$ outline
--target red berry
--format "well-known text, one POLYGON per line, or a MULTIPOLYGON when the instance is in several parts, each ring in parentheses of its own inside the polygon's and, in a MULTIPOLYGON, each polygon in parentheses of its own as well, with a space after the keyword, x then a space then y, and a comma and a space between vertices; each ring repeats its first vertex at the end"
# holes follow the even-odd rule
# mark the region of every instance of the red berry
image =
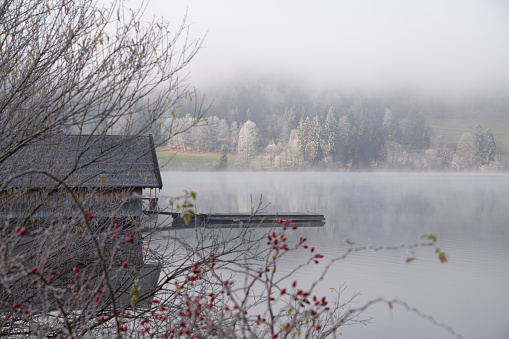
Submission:
POLYGON ((29 231, 25 228, 21 228, 23 229, 19 229, 17 232, 18 236, 22 236, 28 232, 29 231))
POLYGON ((125 261, 122 265, 123 268, 126 269, 128 268, 128 263, 126 262, 125 261))

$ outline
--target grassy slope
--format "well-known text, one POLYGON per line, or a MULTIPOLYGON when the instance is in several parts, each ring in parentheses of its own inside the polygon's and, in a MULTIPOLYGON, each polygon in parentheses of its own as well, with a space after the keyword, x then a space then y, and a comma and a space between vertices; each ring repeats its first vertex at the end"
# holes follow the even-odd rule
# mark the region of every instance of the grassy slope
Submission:
POLYGON ((208 168, 212 168, 218 163, 219 155, 211 154, 204 155, 202 154, 177 154, 173 152, 157 149, 157 155, 161 169, 169 169, 176 170, 181 169, 183 170, 193 168, 199 169, 208 168))
MULTIPOLYGON (((200 169, 212 169, 216 168, 219 161, 219 154, 212 153, 204 154, 176 153, 175 152, 161 149, 157 149, 156 152, 161 169, 166 170, 177 170, 200 169)), ((243 160, 236 155, 228 154, 228 168, 243 168, 243 160)), ((250 162, 253 168, 267 167, 271 165, 266 158, 261 156, 257 156, 250 162)))

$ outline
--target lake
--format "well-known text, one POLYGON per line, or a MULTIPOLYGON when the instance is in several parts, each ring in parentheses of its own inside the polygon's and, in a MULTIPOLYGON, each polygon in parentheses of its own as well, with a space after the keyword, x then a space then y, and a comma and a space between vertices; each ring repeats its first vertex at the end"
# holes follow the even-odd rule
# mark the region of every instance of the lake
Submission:
MULTIPOLYGON (((355 292, 360 292, 353 306, 358 306, 377 297, 396 298, 452 327, 465 338, 509 338, 509 175, 501 174, 359 173, 246 172, 162 172, 164 187, 161 192, 161 205, 171 197, 181 195, 184 188, 198 193, 197 212, 247 212, 251 210, 251 202, 257 203, 261 195, 267 212, 316 212, 326 215, 326 226, 318 228, 298 228, 298 236, 303 236, 325 256, 323 263, 303 269, 294 277, 302 284, 310 284, 323 268, 326 260, 342 255, 348 247, 346 239, 360 245, 386 245, 409 244, 416 242, 422 233, 432 233, 438 237, 437 245, 448 254, 449 262, 442 265, 431 248, 423 248, 416 251, 417 260, 405 264, 405 259, 411 255, 407 250, 374 252, 369 250, 353 254, 344 260, 335 263, 320 286, 318 294, 332 296, 330 289, 346 283, 345 299, 355 292)), ((373 318, 368 326, 358 325, 343 327, 340 332, 346 338, 452 338, 449 333, 412 313, 395 306, 392 311, 385 305, 376 305, 366 311, 364 316, 373 318)), ((289 258, 279 267, 293 264, 289 258)))

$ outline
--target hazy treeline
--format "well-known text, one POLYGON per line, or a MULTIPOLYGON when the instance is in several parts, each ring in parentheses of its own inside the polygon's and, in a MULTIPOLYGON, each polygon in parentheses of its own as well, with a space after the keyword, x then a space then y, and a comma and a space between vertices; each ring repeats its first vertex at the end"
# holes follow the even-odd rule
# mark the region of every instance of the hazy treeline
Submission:
MULTIPOLYGON (((207 123, 187 133, 172 139, 171 146, 187 152, 219 152, 222 146, 230 153, 238 153, 248 165, 254 155, 265 155, 272 166, 283 167, 303 166, 362 169, 375 167, 426 170, 469 170, 481 167, 502 167, 495 160, 496 144, 492 133, 480 126, 475 130, 465 131, 457 144, 446 144, 441 137, 434 134, 427 122, 429 116, 456 116, 460 110, 471 114, 490 106, 490 112, 504 112, 504 105, 502 101, 471 100, 470 104, 453 104, 444 101, 424 100, 416 96, 392 93, 386 96, 370 97, 360 94, 341 95, 331 92, 317 95, 286 85, 256 83, 227 90, 216 95, 210 109, 207 123)), ((179 120, 180 125, 192 124, 192 118, 186 117, 179 120)))

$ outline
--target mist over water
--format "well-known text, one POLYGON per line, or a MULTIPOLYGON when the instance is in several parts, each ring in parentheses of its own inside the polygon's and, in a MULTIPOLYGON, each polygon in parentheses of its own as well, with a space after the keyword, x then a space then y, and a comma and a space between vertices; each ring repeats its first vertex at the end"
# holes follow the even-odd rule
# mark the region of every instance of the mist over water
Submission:
MULTIPOLYGON (((307 115, 317 106, 321 108, 364 96, 381 98, 380 106, 387 107, 402 119, 414 110, 438 118, 479 118, 491 115, 507 115, 509 84, 509 6, 506 1, 433 1, 420 2, 398 1, 256 1, 246 2, 218 1, 158 1, 149 2, 147 13, 179 23, 186 12, 193 36, 207 36, 203 48, 189 67, 190 82, 213 102, 211 114, 224 118, 238 110, 240 115, 270 113, 282 115, 287 106, 305 107, 307 115)), ((390 245, 415 242, 424 232, 436 234, 440 248, 448 254, 450 261, 441 265, 433 251, 418 250, 416 262, 405 264, 405 259, 414 254, 405 252, 361 252, 336 264, 319 286, 324 295, 343 283, 348 284, 347 297, 355 291, 362 293, 354 307, 380 296, 400 299, 450 325, 466 338, 509 338, 509 293, 509 247, 509 200, 509 176, 501 174, 269 173, 209 173, 163 172, 163 196, 176 196, 189 189, 198 192, 198 212, 249 212, 261 195, 267 211, 324 213, 328 221, 324 228, 301 228, 296 236, 305 236, 330 259, 346 251, 345 238, 360 244, 390 245)), ((346 338, 451 338, 447 332, 406 311, 375 306, 365 314, 374 319, 369 327, 353 326, 342 329, 346 338)), ((300 272, 295 277, 304 284, 310 283, 324 267, 319 264, 300 272)), ((297 254, 282 265, 290 266, 307 257, 297 254)), ((230 120, 242 123, 248 120, 229 116, 230 120)))
MULTIPOLYGON (((265 210, 272 212, 322 212, 327 220, 324 228, 299 228, 292 237, 304 236, 328 259, 342 255, 347 248, 345 238, 359 245, 390 245, 415 243, 422 233, 434 233, 438 239, 438 246, 448 254, 449 262, 441 265, 434 251, 425 248, 416 251, 417 260, 407 265, 404 260, 413 254, 403 251, 368 251, 357 253, 335 264, 316 293, 332 297, 330 290, 346 282, 348 288, 344 295, 345 299, 356 291, 363 293, 353 306, 378 297, 397 298, 451 326, 466 338, 506 338, 509 334, 508 314, 509 256, 509 230, 506 223, 509 218, 509 201, 505 198, 509 192, 509 176, 504 174, 432 174, 412 173, 402 174, 366 173, 300 173, 162 172, 165 186, 161 194, 166 197, 179 195, 184 188, 198 192, 197 207, 199 212, 248 212, 261 196, 267 206, 265 210)), ((375 306, 364 315, 374 318, 369 326, 350 326, 341 330, 344 336, 370 338, 407 338, 411 337, 450 338, 449 333, 396 306, 392 312, 385 306, 375 306)), ((324 268, 325 261, 299 272, 295 277, 303 286, 312 282, 324 268)), ((286 259, 278 268, 281 273, 307 257, 307 253, 295 252, 293 256, 286 259)))

